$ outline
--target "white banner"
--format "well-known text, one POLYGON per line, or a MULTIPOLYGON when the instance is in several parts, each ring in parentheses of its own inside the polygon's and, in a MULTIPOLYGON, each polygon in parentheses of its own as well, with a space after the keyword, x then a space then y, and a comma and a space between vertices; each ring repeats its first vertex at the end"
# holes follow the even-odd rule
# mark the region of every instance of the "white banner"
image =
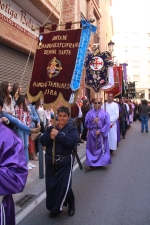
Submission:
POLYGON ((108 92, 108 90, 113 88, 114 86, 114 76, 113 67, 108 67, 108 84, 107 85, 102 87, 101 90, 107 90, 108 92))

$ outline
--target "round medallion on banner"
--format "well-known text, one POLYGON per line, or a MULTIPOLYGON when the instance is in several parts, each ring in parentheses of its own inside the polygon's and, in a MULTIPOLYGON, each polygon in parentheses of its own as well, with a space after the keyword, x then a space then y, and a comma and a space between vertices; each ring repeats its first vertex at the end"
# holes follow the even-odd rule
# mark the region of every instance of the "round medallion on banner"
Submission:
POLYGON ((51 78, 57 76, 63 68, 62 67, 61 63, 58 59, 57 60, 55 56, 49 63, 49 64, 47 68, 47 72, 49 77, 51 78))
POLYGON ((100 57, 95 57, 97 56, 93 57, 91 61, 90 62, 90 68, 95 71, 101 70, 102 66, 103 68, 104 63, 102 58, 100 57))

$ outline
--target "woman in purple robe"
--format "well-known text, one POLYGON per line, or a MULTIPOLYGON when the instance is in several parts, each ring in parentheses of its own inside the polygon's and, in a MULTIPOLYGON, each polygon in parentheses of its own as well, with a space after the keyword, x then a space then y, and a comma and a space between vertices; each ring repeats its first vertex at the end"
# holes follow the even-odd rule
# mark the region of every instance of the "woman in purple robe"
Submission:
POLYGON ((102 102, 102 98, 101 100, 95 101, 94 107, 96 108, 90 110, 86 115, 85 122, 85 126, 87 127, 88 131, 87 141, 86 148, 86 162, 87 166, 85 169, 88 171, 92 170, 95 167, 104 166, 112 163, 111 162, 110 152, 108 140, 108 133, 110 129, 110 120, 109 115, 105 110, 101 109, 102 102))
MULTIPOLYGON (((27 175, 28 174, 27 165, 23 149, 23 145, 22 144, 21 139, 18 138, 13 131, 8 128, 2 123, 0 118, 0 224, 11 225, 15 225, 15 210, 12 195, 20 192, 23 190, 26 183, 27 175)), ((0 111, 2 107, 0 103, 0 111)))

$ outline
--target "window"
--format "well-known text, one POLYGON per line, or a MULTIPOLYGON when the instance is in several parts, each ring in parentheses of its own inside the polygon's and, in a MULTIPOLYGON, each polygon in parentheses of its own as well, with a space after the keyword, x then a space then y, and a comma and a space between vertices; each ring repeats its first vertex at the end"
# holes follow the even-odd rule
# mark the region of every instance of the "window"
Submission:
POLYGON ((150 88, 149 90, 149 100, 150 98, 150 88))
POLYGON ((133 80, 138 82, 139 80, 140 82, 139 76, 140 75, 133 75, 133 80))
POLYGON ((145 99, 145 90, 140 90, 136 91, 136 98, 143 99, 145 99))
POLYGON ((125 52, 128 52, 128 46, 125 46, 125 52))
POLYGON ((120 37, 120 33, 119 32, 115 32, 114 37, 115 35, 115 38, 119 39, 120 37))
POLYGON ((139 61, 133 61, 133 67, 139 67, 139 61))
POLYGON ((119 52, 120 50, 120 46, 115 46, 115 52, 119 52))
POLYGON ((135 45, 132 49, 133 53, 138 53, 139 48, 136 46, 135 45))
POLYGON ((126 31, 124 34, 124 38, 127 39, 128 37, 128 33, 126 31))
POLYGON ((134 32, 133 31, 132 36, 134 40, 138 38, 138 33, 134 32))

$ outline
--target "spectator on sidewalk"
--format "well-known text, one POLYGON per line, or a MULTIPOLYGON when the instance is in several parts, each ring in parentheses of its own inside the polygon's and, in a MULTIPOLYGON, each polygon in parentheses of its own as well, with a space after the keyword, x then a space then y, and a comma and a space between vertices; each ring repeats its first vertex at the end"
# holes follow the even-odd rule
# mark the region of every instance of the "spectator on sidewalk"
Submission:
POLYGON ((72 181, 71 180, 74 158, 73 160, 72 150, 77 144, 79 136, 78 137, 78 132, 75 127, 68 123, 69 117, 69 109, 63 106, 57 109, 58 120, 58 124, 55 130, 53 127, 48 127, 44 134, 41 136, 40 141, 42 146, 46 146, 45 163, 46 161, 46 207, 50 212, 49 217, 52 218, 58 215, 62 210, 63 205, 67 206, 68 203, 68 212, 69 216, 73 216, 75 212, 75 201, 73 192, 71 186, 72 181), (55 139, 55 174, 53 174, 52 167, 52 151, 54 139, 55 139))
MULTIPOLYGON (((32 100, 26 95, 25 94, 26 99, 26 103, 30 117, 31 117, 31 122, 30 127, 36 129, 38 128, 40 133, 41 128, 40 124, 40 120, 34 106, 32 104, 32 100)), ((37 161, 38 159, 37 155, 36 154, 38 151, 38 138, 34 139, 36 140, 31 140, 30 136, 29 138, 30 147, 29 145, 29 147, 30 159, 33 160, 37 161), (36 153, 35 151, 36 149, 36 153)))
POLYGON ((22 88, 20 84, 18 83, 14 83, 12 89, 12 91, 10 93, 12 97, 13 106, 15 107, 17 99, 18 99, 21 94, 22 90, 22 88))
POLYGON ((40 130, 43 134, 45 132, 46 124, 46 118, 45 111, 43 105, 43 99, 41 98, 39 98, 37 102, 35 104, 35 109, 39 118, 40 122, 41 130, 40 130))
MULTIPOLYGON (((15 109, 15 114, 16 116, 21 122, 29 127, 30 127, 31 122, 31 118, 29 114, 28 109, 26 105, 26 98, 23 96, 21 96, 17 99, 15 109)), ((31 169, 37 166, 34 165, 30 162, 29 161, 28 147, 29 141, 29 135, 24 133, 21 129, 17 128, 16 132, 19 137, 21 138, 24 148, 24 153, 26 157, 28 170, 33 170, 31 169)))
POLYGON ((105 110, 101 109, 102 101, 102 99, 98 99, 98 101, 95 101, 95 108, 90 110, 86 115, 85 120, 85 126, 87 127, 88 131, 87 141, 86 148, 86 163, 87 167, 85 169, 88 171, 92 170, 96 167, 100 166, 104 166, 111 163, 109 146, 108 139, 108 133, 110 129, 110 121, 108 113, 105 110))
POLYGON ((144 128, 147 134, 148 132, 148 122, 149 118, 150 108, 148 105, 148 104, 147 100, 142 100, 141 103, 142 103, 140 107, 140 112, 141 126, 141 131, 143 134, 144 130, 144 128))
POLYGON ((29 127, 22 123, 16 118, 15 117, 15 112, 14 107, 12 102, 12 98, 10 94, 11 87, 9 82, 5 81, 1 83, 0 90, 0 95, 2 96, 4 104, 2 109, 4 117, 6 117, 9 121, 10 123, 14 124, 25 133, 29 135, 30 133, 32 139, 35 140, 38 135, 39 131, 39 129, 38 128, 30 129, 29 127))
MULTIPOLYGON (((0 216, 0 225, 1 223, 2 225, 5 220, 5 225, 15 225, 15 211, 14 202, 12 196, 12 194, 16 194, 17 193, 22 192, 25 186, 28 173, 26 159, 23 151, 23 147, 22 143, 20 139, 12 130, 8 128, 0 121, 0 207, 1 211, 0 216)), ((2 107, 3 103, 1 98, 0 103, 0 107, 2 107)))

